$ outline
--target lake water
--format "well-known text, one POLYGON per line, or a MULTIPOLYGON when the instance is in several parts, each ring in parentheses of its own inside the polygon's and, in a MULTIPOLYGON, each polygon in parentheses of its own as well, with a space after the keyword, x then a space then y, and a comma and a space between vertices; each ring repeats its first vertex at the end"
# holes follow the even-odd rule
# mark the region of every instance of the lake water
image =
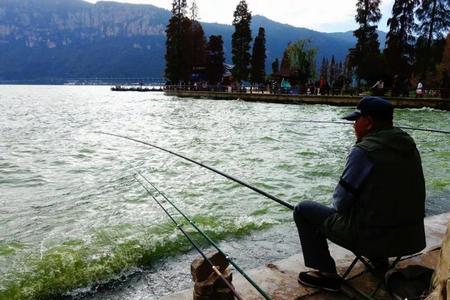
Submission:
MULTIPOLYGON (((52 86, 0 86, 0 299, 73 298, 116 299, 156 299, 162 295, 190 287, 189 265, 195 255, 186 240, 133 177, 140 171, 163 192, 244 268, 251 268, 301 251, 291 212, 278 204, 211 172, 163 152, 129 141, 96 133, 102 131, 125 135, 166 147, 239 178, 292 204, 308 199, 329 204, 332 192, 343 169, 346 155, 354 143, 352 126, 300 123, 295 120, 337 120, 353 108, 318 105, 288 105, 209 100, 180 99, 165 96, 161 93, 112 93, 108 87, 52 86)), ((436 214, 450 210, 450 135, 409 131, 416 141, 422 157, 427 189, 427 215, 436 214)), ((431 109, 403 109, 395 111, 396 122, 400 125, 450 130, 450 113, 431 109)), ((195 239, 206 246, 196 234, 195 239)))

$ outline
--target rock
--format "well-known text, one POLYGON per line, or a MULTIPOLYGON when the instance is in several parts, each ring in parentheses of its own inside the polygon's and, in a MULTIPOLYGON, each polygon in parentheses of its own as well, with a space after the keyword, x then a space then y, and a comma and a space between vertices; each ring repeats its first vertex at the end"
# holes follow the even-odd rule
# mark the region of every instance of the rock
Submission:
MULTIPOLYGON (((206 260, 205 261, 201 255, 192 262, 191 267, 191 274, 193 278, 194 282, 201 282, 206 280, 214 272, 210 264, 206 260)), ((215 251, 216 252, 209 252, 205 254, 208 259, 219 269, 219 271, 223 273, 229 265, 229 263, 224 255, 219 252, 215 251)))
MULTIPOLYGON (((214 294, 216 290, 222 289, 224 288, 228 288, 227 284, 223 281, 221 277, 215 273, 212 273, 206 280, 199 282, 195 282, 194 289, 195 293, 198 295, 210 295, 214 294)), ((230 269, 226 269, 222 274, 229 283, 233 282, 232 281, 232 273, 230 269)))
POLYGON ((235 298, 235 296, 233 292, 228 288, 222 288, 224 289, 216 290, 212 298, 210 299, 219 300, 234 300, 235 298))

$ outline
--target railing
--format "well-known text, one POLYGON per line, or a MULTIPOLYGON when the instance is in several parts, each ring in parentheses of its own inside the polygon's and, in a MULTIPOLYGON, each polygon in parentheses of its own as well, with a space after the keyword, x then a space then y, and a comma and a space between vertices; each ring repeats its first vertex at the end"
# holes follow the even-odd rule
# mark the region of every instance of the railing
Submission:
POLYGON ((181 84, 177 85, 165 85, 163 90, 170 91, 189 91, 210 92, 235 93, 266 94, 283 95, 281 94, 292 95, 321 96, 357 96, 374 95, 399 98, 403 97, 410 98, 450 98, 450 89, 426 89, 422 95, 417 95, 415 90, 404 91, 401 93, 393 95, 392 91, 387 89, 379 91, 374 91, 355 88, 346 89, 340 88, 330 88, 320 89, 314 86, 306 87, 300 87, 282 88, 277 86, 267 85, 238 87, 240 86, 216 84, 218 85, 196 84, 181 84))

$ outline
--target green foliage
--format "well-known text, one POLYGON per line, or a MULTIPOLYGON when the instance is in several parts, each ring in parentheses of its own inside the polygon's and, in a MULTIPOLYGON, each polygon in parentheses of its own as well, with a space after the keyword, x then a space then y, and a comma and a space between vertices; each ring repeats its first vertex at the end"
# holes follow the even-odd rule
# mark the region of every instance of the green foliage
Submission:
POLYGON ((279 60, 277 57, 272 63, 272 75, 274 75, 278 73, 280 69, 279 60))
POLYGON ((329 81, 330 85, 333 85, 337 77, 338 73, 337 66, 336 64, 334 55, 333 55, 330 63, 329 70, 329 81))
POLYGON ((387 35, 386 48, 384 51, 384 55, 386 59, 388 71, 391 75, 397 75, 401 78, 409 78, 411 74, 413 61, 415 39, 413 33, 415 25, 414 20, 414 11, 418 3, 418 0, 395 0, 392 10, 392 17, 388 19, 387 25, 389 26, 389 31, 387 35))
POLYGON ((333 54, 330 62, 327 58, 323 57, 320 69, 320 78, 324 79, 328 82, 331 87, 336 88, 341 88, 347 85, 351 80, 351 74, 349 80, 348 78, 347 69, 345 65, 341 62, 337 63, 333 54))
POLYGON ((445 45, 445 39, 439 39, 431 41, 431 45, 428 45, 428 41, 426 37, 418 37, 415 48, 415 74, 418 79, 423 81, 429 87, 434 86, 435 88, 438 80, 439 74, 436 74, 437 67, 441 62, 444 49, 445 45))
POLYGON ((320 69, 320 78, 328 79, 329 69, 329 60, 324 57, 323 57, 320 69))
POLYGON ((186 16, 187 5, 187 1, 185 0, 173 0, 172 5, 172 9, 171 11, 173 16, 176 16, 180 18, 186 16))
POLYGON ((187 8, 186 0, 174 0, 173 2, 172 15, 166 29, 166 56, 165 54, 166 64, 165 75, 168 80, 173 83, 177 83, 181 81, 188 81, 190 76, 191 67, 189 46, 189 40, 191 25, 191 21, 186 16, 186 6, 187 8))
POLYGON ((450 98, 450 32, 447 36, 446 40, 446 44, 444 49, 442 61, 438 69, 439 72, 441 77, 441 94, 442 98, 450 98))
POLYGON ((447 0, 422 0, 421 3, 416 12, 416 16, 420 24, 416 28, 417 32, 421 35, 427 37, 429 44, 432 39, 441 39, 445 36, 443 35, 450 27, 450 2, 447 0))
POLYGON ((445 46, 443 53, 443 55, 440 67, 440 71, 449 75, 450 75, 450 32, 447 36, 445 46))
POLYGON ((450 2, 447 0, 422 0, 420 5, 416 11, 416 15, 417 19, 420 23, 416 26, 416 31, 421 37, 416 46, 418 58, 418 61, 416 67, 416 73, 421 74, 421 77, 427 78, 430 72, 434 71, 437 62, 432 60, 433 45, 436 40, 443 40, 443 33, 447 31, 450 27, 450 2))
POLYGON ((203 29, 200 23, 195 20, 197 7, 194 2, 191 11, 192 21, 186 16, 187 10, 186 0, 174 0, 173 4, 172 15, 167 26, 166 33, 166 69, 165 71, 166 77, 171 83, 187 82, 191 80, 192 73, 198 71, 193 69, 205 68, 206 63, 206 40, 203 29))
POLYGON ((289 71, 291 76, 296 78, 302 84, 306 83, 307 81, 315 76, 315 72, 316 58, 317 49, 311 47, 311 42, 308 40, 300 40, 296 42, 291 44, 286 48, 284 56, 285 62, 289 71))
POLYGON ((194 67, 205 66, 207 62, 207 44, 204 32, 202 27, 200 23, 196 21, 192 20, 191 22, 191 26, 190 30, 188 34, 189 36, 188 41, 189 61, 190 65, 194 67))
POLYGON ((252 17, 245 0, 241 0, 237 6, 234 15, 233 25, 235 30, 232 36, 232 59, 234 66, 233 71, 233 75, 235 79, 239 82, 243 81, 248 79, 249 73, 250 59, 250 55, 249 51, 252 38, 250 26, 252 17))
POLYGON ((211 35, 209 39, 208 48, 207 46, 208 51, 207 66, 207 79, 210 84, 215 84, 221 81, 224 71, 224 65, 225 59, 223 49, 223 43, 222 36, 218 35, 211 35))
POLYGON ((258 33, 258 35, 255 39, 253 46, 253 51, 252 55, 251 64, 250 81, 253 83, 265 83, 265 71, 266 49, 266 45, 265 32, 264 28, 260 27, 258 33))
POLYGON ((380 20, 381 16, 379 8, 380 0, 358 0, 357 5, 357 14, 355 18, 359 24, 359 28, 354 31, 354 36, 358 39, 355 48, 350 49, 351 63, 355 70, 355 72, 359 79, 364 79, 370 82, 378 79, 381 74, 381 61, 376 23, 380 20))

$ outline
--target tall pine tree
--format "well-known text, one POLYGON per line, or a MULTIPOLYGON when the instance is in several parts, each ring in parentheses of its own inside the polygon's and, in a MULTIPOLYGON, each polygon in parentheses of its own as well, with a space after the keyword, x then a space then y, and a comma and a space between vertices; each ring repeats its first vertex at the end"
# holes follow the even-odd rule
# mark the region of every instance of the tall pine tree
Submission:
POLYGON ((441 39, 444 37, 444 33, 450 28, 450 1, 446 0, 422 0, 420 5, 417 10, 416 13, 417 18, 420 23, 417 27, 417 32, 426 37, 427 38, 429 45, 433 39, 441 39))
POLYGON ((409 78, 412 70, 411 68, 413 61, 415 39, 413 33, 415 25, 414 20, 414 12, 419 0, 395 0, 392 10, 392 17, 388 21, 389 31, 386 37, 386 46, 384 53, 388 68, 391 76, 398 75, 400 79, 409 78))
POLYGON ((249 75, 250 55, 249 51, 252 38, 250 26, 251 22, 251 14, 248 10, 247 4, 245 0, 241 0, 237 6, 234 15, 233 25, 235 30, 232 36, 232 60, 234 65, 233 72, 234 79, 240 82, 247 80, 249 75))
POLYGON ((191 64, 189 54, 189 48, 188 44, 189 34, 191 26, 191 22, 186 15, 186 11, 187 5, 186 0, 174 0, 172 4, 172 16, 170 19, 166 29, 166 56, 165 54, 166 63, 165 76, 172 84, 176 84, 182 81, 186 82, 190 80, 191 64))
POLYGON ((369 82, 376 81, 380 75, 380 54, 377 29, 377 24, 381 17, 380 9, 379 8, 380 0, 357 0, 357 14, 355 18, 360 27, 353 32, 353 33, 357 40, 355 48, 350 49, 351 62, 359 79, 363 79, 369 82))
POLYGON ((449 99, 450 97, 450 32, 447 36, 446 40, 446 44, 443 52, 443 56, 442 61, 438 69, 440 74, 441 88, 441 97, 449 99))
POLYGON ((450 1, 446 0, 422 0, 420 5, 416 12, 416 17, 420 23, 416 28, 418 34, 424 38, 418 40, 417 47, 416 45, 419 64, 417 67, 421 74, 424 80, 427 75, 427 72, 434 68, 436 61, 433 61, 432 52, 433 40, 443 40, 443 35, 450 27, 450 1))
POLYGON ((189 50, 189 55, 192 73, 199 74, 203 73, 204 68, 205 69, 207 61, 207 43, 202 26, 198 21, 191 21, 191 26, 189 34, 188 44, 189 50))
POLYGON ((327 58, 323 57, 322 62, 320 69, 320 76, 321 80, 322 78, 328 81, 329 69, 329 63, 327 58))
POLYGON ((190 17, 192 21, 198 21, 198 5, 197 5, 195 0, 193 0, 190 8, 190 15, 191 13, 190 17))
POLYGON ((279 71, 280 69, 280 65, 279 60, 277 57, 272 63, 272 76, 276 75, 279 71))
POLYGON ((223 47, 223 43, 222 36, 218 35, 211 35, 209 39, 208 45, 207 74, 208 82, 211 84, 216 84, 221 82, 224 71, 224 60, 225 62, 223 47))
POLYGON ((265 35, 265 31, 263 27, 259 27, 258 35, 255 39, 253 46, 253 50, 252 54, 251 63, 250 79, 251 83, 265 83, 265 68, 266 52, 266 48, 265 44, 266 42, 265 35))
POLYGON ((329 82, 332 87, 336 79, 337 75, 337 68, 334 55, 333 55, 330 63, 329 70, 329 82))

